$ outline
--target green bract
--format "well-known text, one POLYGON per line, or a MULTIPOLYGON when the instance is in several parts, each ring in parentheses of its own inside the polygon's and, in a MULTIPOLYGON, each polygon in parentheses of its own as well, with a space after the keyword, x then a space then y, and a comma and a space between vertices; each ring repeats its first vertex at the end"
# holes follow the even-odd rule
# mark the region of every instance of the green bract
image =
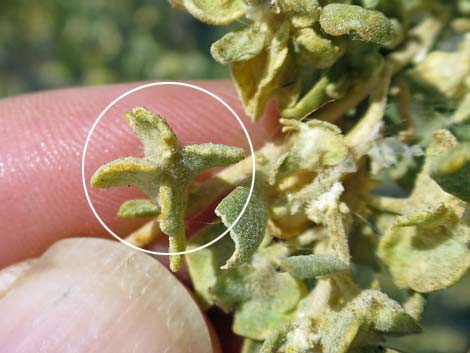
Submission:
MULTIPOLYGON (((150 216, 160 210, 158 221, 161 229, 170 239, 170 252, 180 252, 185 250, 186 246, 185 225, 184 223, 188 199, 189 186, 195 176, 207 169, 219 166, 226 166, 240 161, 244 155, 243 149, 224 145, 208 144, 181 146, 167 122, 161 117, 143 108, 139 107, 126 115, 127 122, 144 146, 144 158, 129 157, 117 159, 102 166, 95 172, 91 180, 91 186, 105 188, 115 186, 125 186, 132 185, 136 186, 144 192, 156 206, 152 209, 149 204, 138 201, 131 204, 127 202, 121 208, 118 214, 128 216, 141 216, 144 212, 150 216)), ((176 270, 180 267, 181 255, 172 255, 171 260, 172 270, 176 270)))

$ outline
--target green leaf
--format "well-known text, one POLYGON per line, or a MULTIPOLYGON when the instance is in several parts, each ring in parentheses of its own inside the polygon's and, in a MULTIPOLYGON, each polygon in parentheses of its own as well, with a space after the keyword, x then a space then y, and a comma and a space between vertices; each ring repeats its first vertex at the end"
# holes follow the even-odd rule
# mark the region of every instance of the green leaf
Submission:
POLYGON ((302 255, 289 257, 281 260, 280 267, 296 277, 304 279, 313 277, 329 275, 339 271, 344 271, 348 269, 348 265, 333 256, 318 254, 314 254, 312 255, 302 255))
POLYGON ((236 334, 254 339, 261 340, 266 338, 270 333, 291 320, 291 315, 301 297, 306 293, 302 283, 296 280, 287 273, 277 273, 268 269, 266 269, 252 276, 247 289, 259 293, 254 293, 250 299, 245 301, 238 307, 234 317, 233 330, 236 334), (263 280, 265 283, 257 283, 256 280, 263 280))
MULTIPOLYGON (((226 236, 212 245, 195 252, 187 254, 185 256, 189 272, 196 294, 205 308, 215 304, 211 290, 219 279, 229 271, 235 271, 233 270, 222 271, 221 268, 234 251, 234 243, 226 236)), ((193 236, 188 243, 188 251, 206 244, 221 234, 226 230, 225 226, 221 223, 217 223, 204 228, 193 236)))
POLYGON ((399 287, 410 288, 418 292, 430 292, 448 287, 456 283, 470 269, 470 211, 466 203, 442 190, 438 184, 428 175, 433 166, 433 161, 442 157, 457 144, 455 139, 447 130, 439 130, 433 134, 433 142, 429 147, 426 153, 426 161, 422 171, 418 176, 415 187, 409 199, 405 201, 402 216, 398 217, 382 238, 379 245, 379 256, 388 266, 395 282, 399 287))
POLYGON ((92 187, 99 188, 106 188, 114 186, 122 186, 135 185, 141 187, 150 184, 151 180, 158 178, 159 172, 157 166, 143 159, 132 157, 124 157, 110 162, 100 167, 93 175, 90 183, 92 187))
POLYGON ((269 42, 269 37, 267 29, 263 26, 253 25, 245 26, 227 34, 216 42, 211 47, 211 53, 215 60, 222 64, 228 64, 240 61, 250 60, 254 58, 263 51, 269 42))
POLYGON ((245 16, 246 6, 242 0, 170 0, 170 2, 176 3, 177 6, 185 8, 189 13, 201 21, 213 25, 225 25, 235 21, 245 16))
POLYGON ((231 165, 241 161, 244 157, 245 153, 242 148, 223 145, 221 144, 217 144, 207 143, 209 144, 188 145, 183 148, 184 154, 184 162, 195 175, 205 170, 215 167, 223 167, 231 165))
POLYGON ((359 6, 346 4, 329 4, 322 9, 322 13, 320 17, 320 23, 323 30, 327 33, 333 36, 340 36, 348 34, 357 34, 361 40, 385 45, 395 40, 399 35, 393 22, 386 17, 379 11, 365 9, 359 6))
MULTIPOLYGON (((231 229, 230 234, 235 244, 235 250, 232 256, 223 267, 225 269, 232 268, 248 261, 258 248, 264 238, 267 219, 267 215, 265 203, 256 192, 253 192, 249 203, 238 223, 231 229)), ((239 186, 220 202, 215 210, 215 212, 222 220, 226 227, 230 227, 240 214, 249 196, 250 189, 247 187, 239 186)))
POLYGON ((302 28, 297 32, 297 36, 295 37, 295 41, 299 48, 302 59, 316 69, 325 69, 330 67, 344 54, 345 48, 344 42, 339 38, 331 39, 326 38, 318 33, 312 28, 302 28))
POLYGON ((465 201, 470 202, 470 142, 459 144, 453 147, 447 152, 440 157, 433 161, 431 173, 431 177, 438 183, 443 190, 465 201))
POLYGON ((162 161, 162 156, 171 154, 171 150, 178 147, 178 143, 177 138, 165 119, 142 107, 134 107, 132 111, 126 114, 125 118, 128 124, 139 139, 144 147, 144 154, 150 159, 157 161, 162 161), (167 151, 169 153, 163 153, 167 151))
POLYGON ((292 107, 286 108, 280 113, 283 118, 300 120, 306 117, 316 110, 320 108, 329 98, 327 92, 327 86, 331 83, 329 77, 323 76, 325 77, 320 78, 310 90, 292 107))
POLYGON ((137 199, 135 200, 129 200, 123 203, 120 207, 117 214, 118 217, 127 218, 153 217, 158 215, 160 212, 160 207, 152 201, 145 199, 137 199))
MULTIPOLYGON (((209 247, 186 255, 189 272, 197 294, 205 306, 216 305, 226 311, 235 311, 234 332, 242 336, 257 340, 263 340, 274 330, 284 323, 289 321, 292 313, 298 302, 305 294, 305 288, 304 284, 287 273, 278 273, 273 269, 272 260, 286 252, 285 247, 277 244, 259 250, 251 262, 238 267, 224 270, 220 268, 227 260, 234 247, 231 241, 226 237, 209 247)), ((221 234, 225 227, 221 224, 216 224, 208 227, 197 234, 189 242, 189 249, 205 244, 221 234)))
POLYGON ((321 8, 317 0, 281 0, 279 2, 282 12, 290 16, 293 26, 299 28, 308 27, 312 25, 319 19, 321 8))

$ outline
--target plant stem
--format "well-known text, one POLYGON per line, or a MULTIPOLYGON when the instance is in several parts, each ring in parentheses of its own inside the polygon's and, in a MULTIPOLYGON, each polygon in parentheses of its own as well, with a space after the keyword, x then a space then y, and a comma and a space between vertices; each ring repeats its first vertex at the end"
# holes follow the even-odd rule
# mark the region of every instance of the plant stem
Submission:
POLYGON ((392 74, 391 69, 387 66, 385 66, 378 80, 379 84, 371 97, 371 103, 365 115, 346 136, 346 141, 352 150, 352 151, 357 161, 359 159, 370 150, 371 145, 375 140, 379 131, 383 124, 382 121, 385 111, 388 93, 392 74))
POLYGON ((373 195, 369 195, 367 201, 370 206, 378 210, 386 212, 398 214, 402 214, 410 202, 406 199, 402 199, 382 196, 373 195))

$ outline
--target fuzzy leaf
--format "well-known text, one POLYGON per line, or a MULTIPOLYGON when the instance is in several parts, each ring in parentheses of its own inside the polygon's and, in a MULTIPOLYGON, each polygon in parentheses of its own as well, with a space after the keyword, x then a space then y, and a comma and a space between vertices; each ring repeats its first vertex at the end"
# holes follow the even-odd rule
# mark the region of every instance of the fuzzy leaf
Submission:
POLYGON ((322 321, 319 329, 322 334, 321 341, 324 353, 345 353, 348 349, 358 333, 362 323, 363 317, 348 310, 344 310, 338 313, 333 312, 325 314, 325 319, 322 321))
POLYGON ((152 179, 158 178, 159 171, 158 167, 147 161, 139 158, 131 157, 126 157, 115 160, 100 167, 94 174, 91 179, 91 186, 98 188, 106 188, 114 186, 125 186, 132 185, 141 186, 149 184, 152 179))
POLYGON ((243 302, 236 310, 233 326, 233 330, 236 334, 258 340, 265 339, 270 333, 290 320, 293 310, 305 292, 302 284, 286 273, 276 273, 266 269, 262 277, 257 278, 258 274, 252 274, 250 287, 246 289, 259 293, 253 295, 251 300, 243 302), (259 280, 263 280, 266 282, 256 283, 259 280), (269 276, 273 279, 268 280, 269 276))
POLYGON ((288 58, 288 45, 289 31, 288 24, 284 23, 280 27, 271 42, 268 50, 262 52, 251 60, 235 62, 232 65, 232 74, 238 91, 247 113, 253 120, 257 120, 261 115, 268 100, 276 89, 280 88, 283 70, 282 69, 288 58))
POLYGON ((215 167, 225 167, 236 163, 242 160, 245 154, 242 148, 217 144, 207 143, 209 144, 189 145, 184 147, 184 153, 185 163, 190 169, 192 173, 197 174, 207 169, 215 167))
POLYGON ((443 190, 465 201, 470 202, 470 143, 466 142, 453 147, 445 154, 433 162, 431 174, 432 178, 438 183, 443 190))
MULTIPOLYGON (((244 213, 237 224, 232 229, 230 234, 235 244, 235 250, 232 256, 223 267, 225 269, 232 268, 248 261, 255 252, 263 240, 265 233, 267 218, 266 207, 263 200, 254 192, 244 213)), ((222 220, 226 227, 230 227, 234 222, 241 212, 245 203, 249 196, 249 187, 239 186, 220 202, 215 210, 215 212, 222 220)))
POLYGON ((220 39, 211 46, 211 53, 215 60, 222 64, 228 64, 239 61, 251 60, 263 51, 269 41, 269 37, 266 28, 259 26, 253 24, 229 33, 220 39))
POLYGON ((130 200, 123 203, 120 207, 117 214, 118 217, 127 218, 153 217, 158 215, 160 212, 160 207, 152 201, 145 199, 137 199, 135 200, 130 200))
MULTIPOLYGON (((224 264, 234 251, 234 243, 226 236, 212 245, 196 252, 190 253, 185 256, 190 276, 196 293, 205 308, 215 304, 213 295, 211 294, 211 290, 222 275, 228 271, 236 271, 234 270, 228 270, 224 271, 219 268, 224 264)), ((225 226, 221 222, 204 228, 193 236, 188 243, 188 249, 190 250, 208 243, 226 230, 225 226)))
POLYGON ((419 292, 429 292, 449 287, 458 281, 470 269, 470 211, 464 202, 442 190, 436 182, 432 180, 428 173, 432 169, 433 161, 445 155, 456 143, 455 139, 447 130, 441 130, 434 133, 434 141, 429 147, 426 154, 426 162, 417 179, 415 188, 403 211, 403 215, 398 217, 382 238, 379 245, 379 255, 389 267, 396 284, 401 287, 407 287, 419 292))
POLYGON ((144 154, 150 159, 154 161, 160 161, 165 151, 171 152, 171 150, 178 147, 178 143, 177 138, 165 119, 158 115, 154 114, 150 111, 142 107, 134 107, 132 111, 126 114, 125 117, 128 124, 139 139, 144 147, 144 154))
MULTIPOLYGON (((420 292, 430 292, 451 286, 461 278, 470 268, 470 253, 468 246, 470 239, 470 224, 468 219, 457 223, 453 223, 432 227, 424 225, 403 227, 398 223, 387 232, 381 241, 379 251, 379 255, 390 268, 396 284, 401 287, 408 287, 420 292)), ((402 223, 405 219, 400 219, 402 223)))
POLYGON ((379 11, 365 9, 359 6, 346 4, 329 4, 322 9, 322 13, 320 19, 320 23, 323 30, 327 33, 333 36, 340 36, 348 34, 357 34, 361 40, 380 44, 384 45, 395 40, 399 35, 393 23, 379 11))
POLYGON ((169 0, 177 6, 185 9, 192 15, 203 22, 214 25, 225 25, 235 21, 243 17, 246 11, 244 2, 241 0, 169 0))
POLYGON ((312 26, 318 19, 320 15, 321 8, 317 0, 282 0, 279 2, 283 13, 291 17, 291 21, 294 27, 300 28, 312 26))
MULTIPOLYGON (((224 270, 220 268, 230 255, 233 250, 233 244, 226 236, 212 246, 191 254, 186 255, 189 271, 197 294, 206 306, 216 305, 226 311, 235 311, 234 332, 240 335, 256 340, 261 340, 285 322, 290 320, 290 316, 298 302, 305 293, 304 284, 287 273, 278 273, 273 268, 270 260, 285 253, 285 248, 273 246, 258 251, 250 263, 235 268, 224 270)), ((205 244, 220 234, 225 228, 220 224, 212 225, 195 235, 189 242, 189 249, 205 244)))
POLYGON ((348 265, 333 256, 317 254, 311 255, 302 255, 289 257, 281 260, 280 267, 294 276, 303 279, 329 275, 339 271, 344 271, 348 269, 348 265))
POLYGON ((312 28, 304 28, 299 30, 295 40, 300 50, 301 57, 311 66, 318 69, 325 69, 331 67, 343 54, 345 50, 344 43, 339 39, 328 39, 320 35, 312 28))

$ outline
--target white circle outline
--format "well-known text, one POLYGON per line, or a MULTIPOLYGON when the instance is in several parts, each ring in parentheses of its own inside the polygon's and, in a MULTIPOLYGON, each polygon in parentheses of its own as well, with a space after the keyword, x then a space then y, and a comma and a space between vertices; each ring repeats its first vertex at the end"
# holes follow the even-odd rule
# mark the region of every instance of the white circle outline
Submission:
POLYGON ((244 124, 232 107, 221 98, 213 93, 201 87, 187 83, 170 81, 165 81, 161 82, 155 82, 139 86, 127 91, 116 98, 105 107, 93 124, 87 136, 82 153, 82 161, 81 165, 82 183, 87 201, 94 215, 102 226, 115 238, 122 243, 136 250, 155 255, 182 255, 192 253, 203 249, 212 245, 224 237, 239 221, 245 212, 253 193, 255 181, 256 167, 254 150, 251 138, 244 124), (161 252, 144 249, 134 245, 123 239, 113 232, 100 217, 93 205, 89 195, 85 178, 85 159, 90 139, 97 125, 110 108, 122 99, 131 94, 149 87, 158 86, 163 85, 183 86, 197 90, 206 94, 217 100, 228 110, 229 110, 239 123, 248 141, 252 160, 252 175, 249 193, 246 201, 240 213, 232 225, 216 238, 207 243, 193 249, 177 252, 161 252))

